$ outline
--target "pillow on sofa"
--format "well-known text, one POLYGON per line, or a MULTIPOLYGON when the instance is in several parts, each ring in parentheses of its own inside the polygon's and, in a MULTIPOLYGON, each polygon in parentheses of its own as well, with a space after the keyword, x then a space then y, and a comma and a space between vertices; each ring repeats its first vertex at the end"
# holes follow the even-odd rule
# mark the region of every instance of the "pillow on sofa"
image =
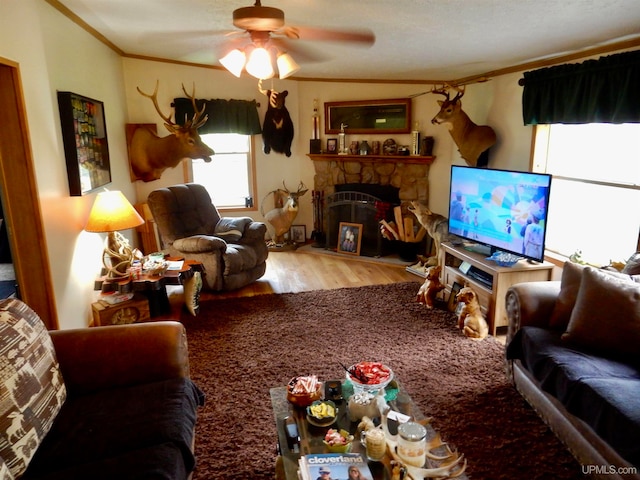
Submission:
POLYGON ((640 359, 640 352, 637 347, 640 343, 640 285, 631 279, 627 280, 587 266, 583 272, 581 284, 566 332, 562 336, 562 340, 604 354, 640 359))
POLYGON ((565 330, 569 322, 573 308, 575 304, 581 282, 584 265, 578 264, 571 262, 565 262, 563 266, 561 281, 561 289, 556 301, 549 323, 550 327, 561 330, 565 330))
POLYGON ((0 458, 0 478, 4 480, 14 480, 14 478, 6 464, 3 459, 0 458))
POLYGON ((241 237, 247 225, 251 223, 253 219, 249 217, 240 217, 236 218, 224 217, 216 224, 214 231, 215 235, 223 239, 227 242, 237 242, 241 237))
POLYGON ((5 433, 5 437, 0 444, 0 455, 14 477, 20 477, 26 469, 36 450, 51 427, 53 422, 66 398, 66 390, 55 354, 54 347, 48 332, 38 315, 24 303, 16 299, 8 299, 0 302, 0 373, 4 387, 0 389, 0 431, 5 433))
MULTIPOLYGON (((578 294, 581 284, 583 272, 587 265, 579 264, 572 262, 564 262, 561 280, 561 289, 559 293, 549 321, 549 326, 554 329, 565 330, 569 323, 572 311, 575 305, 578 294)), ((640 276, 627 274, 627 272, 620 272, 608 270, 597 270, 604 274, 627 281, 630 280, 640 283, 640 276)))

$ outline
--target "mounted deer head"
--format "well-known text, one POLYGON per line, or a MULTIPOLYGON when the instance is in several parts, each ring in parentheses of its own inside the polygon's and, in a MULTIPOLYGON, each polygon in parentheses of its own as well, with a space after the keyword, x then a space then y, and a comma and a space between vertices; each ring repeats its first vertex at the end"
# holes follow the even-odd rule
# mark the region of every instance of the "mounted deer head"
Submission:
POLYGON ((263 201, 261 205, 261 212, 265 219, 268 230, 272 241, 277 244, 283 243, 284 239, 284 234, 288 232, 297 215, 299 207, 299 198, 306 194, 308 190, 301 181, 296 192, 290 192, 283 181, 284 190, 280 189, 269 193, 274 195, 276 207, 265 214, 262 209, 263 201))
POLYGON ((496 135, 493 129, 488 126, 479 126, 474 123, 462 109, 460 100, 464 94, 465 88, 457 89, 458 94, 452 99, 449 98, 449 94, 447 88, 435 89, 431 92, 445 96, 446 100, 437 102, 441 108, 437 115, 431 120, 432 124, 447 124, 451 136, 458 147, 461 156, 470 166, 486 166, 488 162, 488 156, 485 154, 481 160, 480 156, 496 143, 496 135))
POLYGON ((159 179, 166 168, 175 168, 184 158, 201 159, 209 163, 215 152, 202 141, 197 131, 207 121, 208 116, 204 115, 205 105, 198 111, 195 99, 195 85, 190 96, 182 84, 182 90, 191 101, 195 112, 191 120, 187 120, 182 126, 172 121, 171 117, 163 114, 158 104, 157 97, 159 81, 157 81, 154 92, 150 94, 145 93, 137 87, 138 92, 142 95, 151 99, 155 108, 171 135, 161 138, 148 128, 142 127, 136 129, 131 138, 129 153, 132 180, 141 180, 145 182, 159 179))

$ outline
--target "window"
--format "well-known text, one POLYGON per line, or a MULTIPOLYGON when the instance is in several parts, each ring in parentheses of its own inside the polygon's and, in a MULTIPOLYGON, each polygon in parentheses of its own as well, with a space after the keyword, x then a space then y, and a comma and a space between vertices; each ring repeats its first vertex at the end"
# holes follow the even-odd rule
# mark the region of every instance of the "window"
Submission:
POLYGON ((584 259, 590 263, 607 264, 612 260, 626 260, 637 250, 640 230, 640 143, 637 139, 640 135, 640 124, 596 124, 574 125, 555 124, 551 125, 538 125, 536 129, 534 153, 534 171, 553 174, 546 244, 546 250, 568 257, 580 250, 584 259))
POLYGON ((214 149, 215 153, 211 162, 207 163, 200 159, 191 160, 193 182, 204 185, 209 193, 215 206, 220 209, 234 209, 252 207, 255 188, 255 165, 253 149, 253 137, 249 135, 233 134, 204 134, 200 136, 205 144, 214 149))

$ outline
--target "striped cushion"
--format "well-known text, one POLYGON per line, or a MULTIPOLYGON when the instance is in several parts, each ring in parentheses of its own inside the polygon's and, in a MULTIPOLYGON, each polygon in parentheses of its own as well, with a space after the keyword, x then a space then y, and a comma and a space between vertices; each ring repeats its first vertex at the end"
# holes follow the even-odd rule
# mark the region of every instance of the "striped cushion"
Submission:
POLYGON ((47 433, 66 398, 66 390, 55 354, 50 336, 38 315, 24 303, 16 299, 8 299, 0 301, 0 456, 15 478, 23 474, 35 452, 47 433))

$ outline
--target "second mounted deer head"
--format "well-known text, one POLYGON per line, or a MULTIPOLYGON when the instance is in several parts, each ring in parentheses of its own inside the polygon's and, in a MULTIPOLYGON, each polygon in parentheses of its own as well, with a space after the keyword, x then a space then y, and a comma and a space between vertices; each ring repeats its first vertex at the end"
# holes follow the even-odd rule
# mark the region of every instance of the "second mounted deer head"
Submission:
POLYGON ((496 135, 493 129, 488 126, 479 126, 474 123, 462 109, 460 100, 464 94, 465 88, 458 89, 456 96, 452 99, 449 98, 449 94, 446 88, 439 89, 435 89, 431 92, 445 96, 446 100, 439 100, 440 110, 436 116, 430 121, 434 124, 446 124, 449 129, 450 134, 458 147, 461 157, 471 166, 486 166, 488 162, 488 156, 486 152, 496 141, 496 135))

